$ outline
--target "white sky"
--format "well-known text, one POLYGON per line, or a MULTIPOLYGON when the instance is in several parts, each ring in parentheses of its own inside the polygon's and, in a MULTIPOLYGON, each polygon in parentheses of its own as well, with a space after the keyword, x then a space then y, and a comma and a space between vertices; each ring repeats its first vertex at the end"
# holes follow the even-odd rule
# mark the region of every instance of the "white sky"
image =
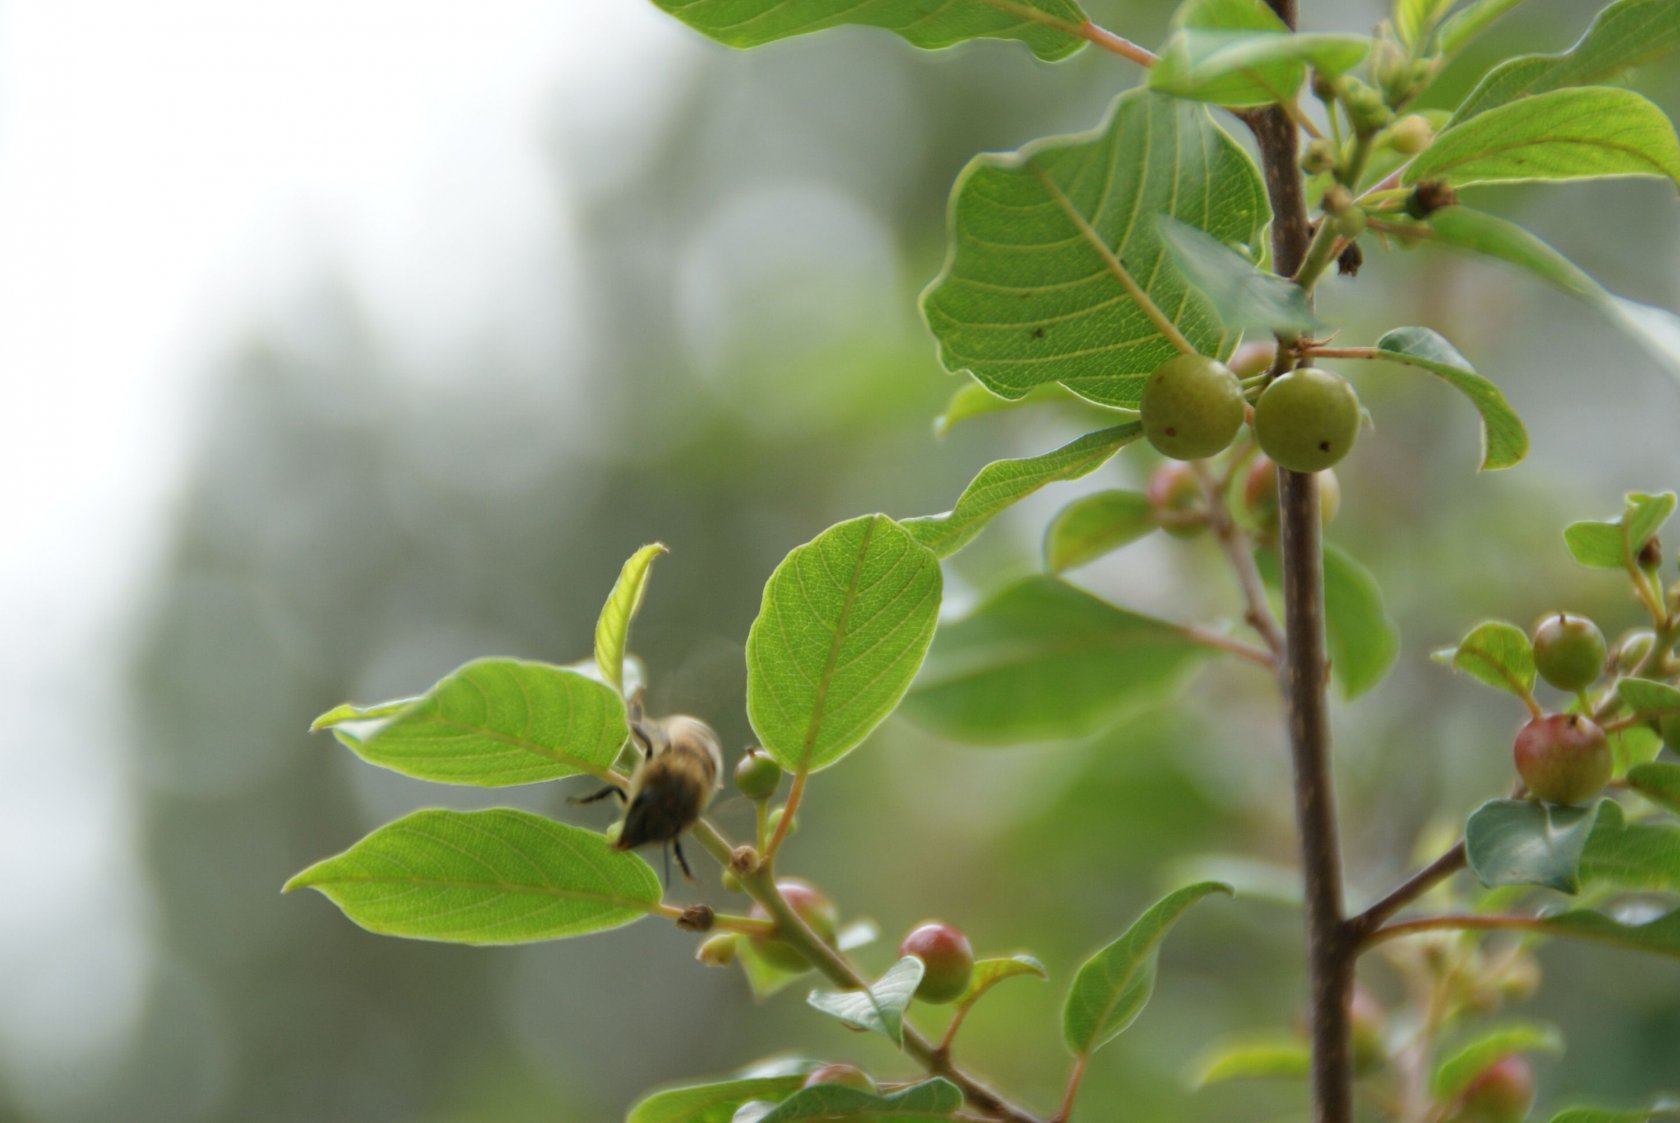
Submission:
POLYGON ((0 1070, 46 1119, 62 1111, 45 1082, 91 1060, 133 1013, 148 969, 144 899, 127 890, 129 813, 118 664, 134 594, 149 576, 195 428, 206 361, 264 307, 325 266, 345 267, 373 298, 372 315, 409 347, 415 376, 426 377, 425 356, 471 338, 489 316, 542 314, 491 306, 508 269, 550 258, 558 238, 553 128, 626 126, 658 100, 657 79, 696 47, 689 34, 642 0, 150 0, 20 0, 0 8, 0 372, 9 424, 0 440, 0 703, 7 717, 0 807, 0 1070), (556 122, 555 105, 579 106, 578 122, 556 122), (75 993, 105 1012, 92 1022, 75 993))

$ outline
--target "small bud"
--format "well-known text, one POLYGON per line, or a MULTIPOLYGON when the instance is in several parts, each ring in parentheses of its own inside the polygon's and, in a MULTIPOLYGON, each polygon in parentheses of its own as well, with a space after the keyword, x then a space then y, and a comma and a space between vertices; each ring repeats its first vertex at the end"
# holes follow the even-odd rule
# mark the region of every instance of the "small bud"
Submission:
POLYGON ((1364 262, 1364 254, 1358 244, 1350 242, 1339 254, 1337 260, 1337 269, 1338 275, 1352 277, 1357 275, 1364 262))
MULTIPOLYGON (((772 836, 779 830, 785 811, 785 807, 779 807, 771 811, 767 819, 767 830, 772 836)), ((799 826, 799 821, 796 813, 788 826, 788 835, 796 832, 799 826)))
POLYGON ((1301 168, 1308 176, 1329 172, 1337 166, 1338 158, 1334 145, 1327 138, 1316 138, 1308 143, 1300 161, 1301 168))
POLYGON ((1660 567, 1662 558, 1661 543, 1655 535, 1645 541, 1636 556, 1636 561, 1639 568, 1645 572, 1650 573, 1657 571, 1660 567))
POLYGON ((739 893, 744 891, 743 887, 738 875, 733 871, 727 868, 721 873, 720 883, 727 892, 739 893))
POLYGON ((1405 49, 1392 39, 1384 38, 1378 40, 1369 56, 1368 65, 1369 72, 1380 88, 1388 104, 1403 104, 1411 95, 1413 88, 1413 71, 1411 59, 1405 49))
POLYGON ((1648 656, 1655 641, 1655 635, 1651 629, 1630 629, 1622 634, 1616 645, 1615 665, 1618 670, 1631 671, 1640 666, 1648 656))
POLYGON ((1322 199, 1322 209, 1327 213, 1333 215, 1340 215, 1356 207, 1355 199, 1351 191, 1345 186, 1341 184, 1336 184, 1326 189, 1322 199))
POLYGON ((1409 114, 1395 122, 1387 131, 1384 138, 1388 146, 1395 151, 1404 155, 1414 155, 1428 147, 1434 137, 1434 130, 1427 118, 1417 114, 1409 114))
POLYGON ((1361 135, 1370 135, 1382 129, 1392 117, 1392 113, 1385 101, 1383 95, 1376 90, 1356 80, 1351 80, 1348 88, 1343 95, 1343 103, 1354 130, 1361 135))
POLYGON ((749 876, 757 872, 760 865, 760 859, 756 850, 752 846, 742 845, 737 847, 731 852, 729 869, 738 876, 749 876))
POLYGON ((1336 214, 1333 219, 1338 237, 1352 242, 1364 233, 1368 219, 1363 209, 1355 206, 1336 214))
POLYGON ((676 921, 677 926, 684 930, 699 932, 709 931, 714 925, 715 919, 714 909, 702 903, 685 907, 676 921))
POLYGON ((1276 355, 1276 347, 1273 341, 1248 341, 1240 344, 1226 365, 1240 378, 1247 378, 1264 372, 1270 368, 1276 355))
POLYGON ((1315 70, 1312 75, 1311 85, 1314 96, 1322 101, 1328 101, 1338 96, 1338 87, 1335 79, 1315 70))
POLYGON ((1404 206, 1406 213, 1414 219, 1424 220, 1437 211, 1457 204, 1458 200, 1455 191, 1444 182, 1427 180, 1419 183, 1407 197, 1404 206))
POLYGON ((696 952, 696 959, 704 965, 711 967, 725 967, 733 963, 736 957, 738 937, 730 932, 714 936, 702 942, 696 952))

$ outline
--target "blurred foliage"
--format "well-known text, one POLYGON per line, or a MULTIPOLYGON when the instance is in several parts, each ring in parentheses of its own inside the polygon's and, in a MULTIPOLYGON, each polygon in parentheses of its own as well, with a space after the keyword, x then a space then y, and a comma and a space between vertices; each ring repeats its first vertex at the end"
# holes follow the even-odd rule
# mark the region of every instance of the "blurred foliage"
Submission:
MULTIPOLYGON (((289 874, 415 806, 515 804, 601 826, 610 810, 567 811, 555 791, 447 792, 365 766, 305 725, 333 703, 410 694, 479 654, 571 661, 589 655, 595 613, 623 558, 645 541, 668 543, 632 639, 651 674, 650 709, 703 714, 735 753, 745 742, 743 647, 764 580, 786 551, 834 521, 877 509, 899 517, 945 509, 981 462, 1046 450, 1076 430, 1049 405, 967 422, 936 444, 929 427, 951 389, 913 312, 916 289, 938 269, 949 183, 970 154, 1092 124, 1128 72, 1092 52, 1052 70, 1011 45, 982 44, 924 57, 884 33, 851 29, 737 56, 695 45, 683 73, 661 76, 665 115, 635 164, 557 148, 555 172, 580 181, 584 289, 550 294, 585 309, 586 337, 545 341, 573 359, 552 366, 497 338, 417 378, 359 311, 359 295, 331 274, 230 344, 218 366, 172 540, 132 653, 132 756, 153 961, 144 1011, 109 1064, 10 1106, 0 1086, 0 1115, 57 1120, 310 1120, 600 1123, 656 1084, 719 1072, 788 1047, 910 1075, 885 1041, 846 1034, 787 992, 754 1009, 738 976, 692 963, 693 937, 656 922, 563 945, 484 950, 380 939, 349 926, 326 902, 277 892, 289 874)), ((1557 606, 1595 616, 1612 636, 1638 619, 1618 582, 1574 567, 1559 537, 1564 523, 1609 509, 1624 489, 1660 490, 1680 479, 1676 388, 1585 309, 1494 266, 1423 251, 1375 256, 1356 285, 1330 284, 1324 299, 1360 342, 1403 322, 1436 324, 1510 395, 1531 426, 1535 455, 1515 473, 1469 477, 1476 421, 1446 390, 1397 371, 1358 372, 1378 428, 1342 468, 1346 505, 1330 536, 1373 569, 1403 630, 1398 667, 1383 687, 1338 711, 1338 765, 1355 889, 1378 892, 1403 870, 1418 832, 1450 825, 1508 783, 1508 735, 1520 716, 1425 658, 1485 615, 1525 621, 1557 606)), ((1157 895, 1166 865, 1218 850, 1289 863, 1294 835, 1275 698, 1252 670, 1222 666, 1197 679, 1190 708, 1141 716, 1079 745, 960 750, 895 721, 812 788, 784 862, 886 933, 862 960, 880 972, 899 933, 929 913, 962 923, 981 956, 1031 949, 1057 985, 1001 987, 967 1024, 963 1048, 976 1067, 1038 1105, 1053 1103, 1064 1072, 1056 1009, 1071 968, 1157 895)), ((1130 1123, 1298 1117, 1303 1094, 1290 1086, 1186 1088, 1191 1060, 1215 1036, 1271 1026, 1300 1003, 1299 918, 1285 906, 1242 897, 1191 915, 1163 951, 1159 992, 1141 1024, 1094 1063, 1085 1094, 1092 1118, 1123 1102, 1130 1123)), ((1680 991, 1662 969, 1608 949, 1568 947, 1544 955, 1551 983, 1522 1010, 1570 1028, 1571 1052, 1540 1067, 1542 1106, 1561 1093, 1628 1101, 1672 1078, 1680 991)), ((1672 197, 1648 183, 1498 193, 1497 209, 1523 217, 1617 291, 1668 307, 1680 302, 1672 197)), ((1127 605, 1175 617, 1235 609, 1211 544, 1149 540, 1081 571, 1080 582, 1127 605)), ((1044 517, 1079 491, 1137 484, 1150 466, 1140 447, 1093 476, 1012 511, 951 566, 952 601, 1035 570, 1044 517)), ((1535 0, 1452 66, 1431 104, 1460 96, 1498 53, 1565 46, 1585 20, 1577 4, 1535 0)), ((1112 0, 1092 12, 1143 42, 1159 41, 1169 6, 1112 0)), ((1312 3, 1322 27, 1365 29, 1376 5, 1312 3)), ((1672 113, 1680 92, 1672 67, 1640 84, 1672 113)), ((751 808, 736 799, 716 814, 742 834, 751 808)), ((724 899, 709 869, 699 895, 724 899)), ((557 120, 596 108, 555 104, 557 120)))

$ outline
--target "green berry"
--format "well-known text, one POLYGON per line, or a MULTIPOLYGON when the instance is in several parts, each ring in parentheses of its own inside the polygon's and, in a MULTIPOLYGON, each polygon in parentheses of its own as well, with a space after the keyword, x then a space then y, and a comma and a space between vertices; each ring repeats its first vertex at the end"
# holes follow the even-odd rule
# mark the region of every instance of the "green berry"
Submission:
POLYGON ((1191 354, 1174 357, 1157 368, 1145 383, 1140 402, 1141 420, 1146 438, 1161 454, 1180 461, 1210 457, 1229 446, 1245 418, 1245 401, 1237 378, 1227 366, 1209 357, 1191 354))
POLYGON ((731 932, 713 936, 704 941, 697 950, 696 959, 706 966, 719 967, 727 966, 735 961, 739 937, 731 932))
POLYGON ((1655 634, 1650 628, 1628 630, 1619 637, 1615 650, 1615 662, 1618 670, 1632 671, 1639 667, 1648 656, 1655 642, 1655 634))
POLYGON ((1301 169, 1310 176, 1330 171, 1337 165, 1337 150, 1327 138, 1315 138, 1308 143, 1300 162, 1301 169))
POLYGON ((755 801, 769 800, 778 787, 782 773, 779 765, 758 747, 752 747, 742 756, 735 769, 735 783, 739 791, 748 798, 755 801))
POLYGON ((1521 1123, 1526 1118, 1534 1097, 1534 1078, 1532 1069, 1527 1060, 1519 1055, 1510 1055, 1494 1063, 1473 1078, 1459 1099, 1456 1108, 1448 1118, 1450 1123, 1521 1123))
POLYGON ((843 1063, 829 1063, 811 1072, 806 1078, 803 1087, 809 1088, 825 1084, 835 1084, 870 1093, 878 1092, 878 1087, 872 1078, 857 1066, 843 1063))
POLYGON ((1533 633, 1533 654, 1537 671, 1546 682, 1561 690, 1573 692, 1585 689, 1597 680, 1605 666, 1606 644, 1602 633, 1594 622, 1582 616, 1559 612, 1545 616, 1536 626, 1533 633))
POLYGON ((1589 718, 1579 714, 1549 714, 1529 720, 1518 732, 1513 747, 1513 757, 1519 774, 1531 793, 1541 800, 1555 804, 1578 804, 1598 793, 1610 779, 1614 765, 1605 732, 1589 718))
POLYGON ((1316 472, 1332 466, 1344 458, 1356 442, 1361 418, 1358 399, 1350 384, 1337 374, 1306 366, 1289 372, 1270 383, 1256 403, 1254 425, 1257 440, 1263 450, 1275 463, 1296 472, 1316 472))
MULTIPOLYGON (((1256 535, 1263 539, 1275 538, 1279 524, 1279 504, 1276 465, 1269 457, 1259 453, 1253 460, 1244 479, 1242 494, 1244 510, 1256 535)), ((1320 517, 1323 524, 1328 525, 1339 511, 1341 496, 1339 481, 1333 470, 1327 469, 1318 473, 1320 517)))
POLYGON ((1190 538, 1204 531, 1208 525, 1207 510, 1201 487, 1192 469, 1184 463, 1161 464, 1151 475, 1146 488, 1146 493, 1161 528, 1174 537, 1190 538))
MULTIPOLYGON (((838 911, 834 903, 815 887, 806 881, 790 878, 777 880, 776 887, 793 911, 804 920, 824 943, 833 944, 838 923, 838 911)), ((802 971, 810 965, 801 950, 772 933, 751 936, 751 945, 765 962, 788 971, 802 971)), ((750 914, 754 918, 767 921, 771 916, 762 904, 755 904, 750 914)))
POLYGON ((973 951, 965 935, 953 926, 937 921, 931 921, 918 926, 906 935, 899 948, 900 956, 916 956, 925 966, 924 975, 916 991, 916 997, 925 1002, 937 1004, 953 1001, 966 990, 971 979, 974 965, 973 951))

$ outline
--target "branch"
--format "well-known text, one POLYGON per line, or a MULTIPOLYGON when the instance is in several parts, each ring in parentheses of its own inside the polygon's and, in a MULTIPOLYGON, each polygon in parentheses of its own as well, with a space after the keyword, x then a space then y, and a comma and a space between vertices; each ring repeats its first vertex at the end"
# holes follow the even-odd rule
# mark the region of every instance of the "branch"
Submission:
POLYGON ((1246 536, 1231 520, 1222 486, 1203 461, 1193 461, 1189 463, 1202 489, 1210 526, 1237 578, 1245 603, 1245 619, 1260 635, 1270 653, 1264 664, 1274 670, 1285 649, 1284 636, 1273 614, 1246 536))
MULTIPOLYGON (((735 868, 743 890, 764 907, 774 922, 778 938, 795 947, 822 974, 842 989, 867 990, 868 982, 842 953, 824 941, 789 904, 777 888, 769 862, 747 873, 735 868)), ((957 1067, 950 1058, 911 1025, 904 1024, 903 1050, 921 1064, 928 1073, 946 1078, 962 1090, 968 1103, 989 1116, 1010 1123, 1041 1123, 1037 1117, 1010 1102, 978 1078, 957 1067)), ((701 819, 690 832, 702 846, 727 868, 734 868, 735 847, 707 820, 701 819)))
POLYGON ((1421 896, 1437 884, 1465 867, 1467 860, 1466 843, 1461 839, 1437 858, 1348 922, 1349 933, 1354 940, 1362 944, 1390 917, 1421 896))
POLYGON ((1441 930, 1542 930, 1545 922, 1540 918, 1516 915, 1447 914, 1392 924, 1372 932, 1368 942, 1372 944, 1421 932, 1441 930))

